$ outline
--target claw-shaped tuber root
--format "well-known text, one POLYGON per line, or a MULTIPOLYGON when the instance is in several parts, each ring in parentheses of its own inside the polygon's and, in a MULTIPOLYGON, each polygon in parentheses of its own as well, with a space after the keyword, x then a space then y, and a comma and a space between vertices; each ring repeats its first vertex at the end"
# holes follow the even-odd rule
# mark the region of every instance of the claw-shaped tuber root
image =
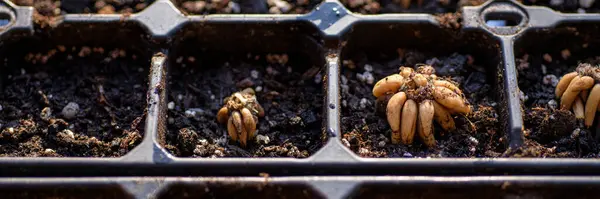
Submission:
POLYGON ((584 110, 584 106, 581 98, 580 97, 576 97, 573 107, 573 111, 577 119, 584 119, 585 114, 584 110))
POLYGON ((217 112, 217 121, 222 124, 227 123, 227 128, 228 134, 233 141, 238 141, 242 147, 247 147, 247 141, 254 138, 256 134, 256 126, 258 122, 258 117, 264 117, 264 111, 261 105, 257 102, 254 90, 250 88, 248 88, 233 94, 225 99, 225 105, 217 112))
POLYGON ((238 140, 238 136, 236 128, 233 123, 233 119, 231 116, 228 120, 227 125, 227 130, 229 135, 232 140, 236 141, 238 140))
POLYGON ((393 96, 387 101, 386 110, 387 120, 392 130, 392 134, 391 139, 394 144, 402 143, 407 145, 412 144, 416 130, 424 144, 431 148, 436 146, 433 124, 434 119, 446 131, 453 131, 456 127, 451 114, 470 114, 471 108, 458 86, 450 81, 439 79, 435 74, 434 68, 428 65, 420 65, 416 70, 408 67, 399 67, 399 73, 388 76, 378 82, 373 89, 373 95, 379 98, 383 96, 393 96))
POLYGON ((229 111, 227 107, 223 107, 218 111, 217 116, 217 121, 220 123, 225 123, 229 117, 229 111))
POLYGON ((570 83, 566 90, 563 94, 561 98, 561 108, 565 110, 566 110, 570 109, 574 101, 579 95, 582 90, 589 89, 593 86, 594 82, 593 78, 592 78, 588 76, 578 76, 573 79, 570 83))
POLYGON ((427 146, 431 148, 432 147, 436 146, 436 142, 433 133, 433 123, 434 111, 434 107, 432 103, 432 100, 423 100, 419 105, 418 116, 419 114, 418 121, 418 132, 420 137, 427 146))
POLYGON ((556 87, 555 93, 557 97, 561 97, 565 90, 566 90, 570 83, 578 74, 577 72, 572 72, 563 76, 558 83, 556 87))
POLYGON ((556 87, 555 92, 556 97, 560 99, 560 107, 564 110, 572 110, 577 119, 583 119, 585 124, 588 128, 593 124, 596 112, 596 111, 600 111, 600 84, 596 83, 600 78, 600 67, 591 66, 590 64, 582 63, 577 67, 575 72, 565 74, 560 80, 556 87))
POLYGON ((404 77, 398 74, 395 74, 388 76, 378 81, 375 85, 373 90, 373 94, 375 97, 379 97, 386 94, 387 93, 394 93, 398 92, 398 89, 402 86, 404 77))
POLYGON ((389 123, 392 130, 392 134, 391 138, 392 142, 396 144, 400 142, 401 136, 400 128, 401 118, 401 111, 407 98, 406 94, 404 92, 400 92, 393 95, 388 102, 386 110, 386 114, 388 122, 389 123))
POLYGON ((447 109, 435 101, 433 101, 434 110, 434 118, 437 123, 439 123, 442 128, 447 131, 452 131, 456 129, 455 124, 453 119, 450 113, 447 109))
POLYGON ((248 136, 253 138, 256 130, 256 122, 250 110, 246 108, 243 108, 241 112, 242 117, 242 121, 244 125, 244 129, 248 132, 248 136))
POLYGON ((449 89, 459 95, 460 95, 464 94, 462 92, 455 84, 445 80, 436 80, 435 82, 434 80, 434 85, 437 86, 444 87, 449 89))
POLYGON ((407 144, 412 144, 414 136, 418 110, 415 101, 411 100, 407 100, 404 105, 403 108, 402 113, 402 117, 404 121, 401 121, 401 135, 402 143, 407 144))
POLYGON ((592 125, 596 112, 597 107, 600 102, 600 84, 595 84, 597 85, 594 85, 590 92, 590 94, 587 99, 585 108, 585 125, 588 127, 592 125))

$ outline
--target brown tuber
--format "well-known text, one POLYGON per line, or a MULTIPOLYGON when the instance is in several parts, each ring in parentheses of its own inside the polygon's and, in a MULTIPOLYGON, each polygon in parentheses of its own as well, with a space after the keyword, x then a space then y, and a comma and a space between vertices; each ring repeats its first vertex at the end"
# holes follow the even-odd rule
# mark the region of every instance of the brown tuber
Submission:
POLYGON ((464 96, 462 92, 457 85, 449 81, 438 79, 432 66, 422 65, 415 70, 408 67, 400 67, 398 74, 393 74, 382 79, 377 82, 373 89, 373 95, 379 99, 384 99, 381 96, 393 95, 386 104, 386 112, 387 120, 392 130, 391 142, 397 144, 401 142, 404 144, 412 144, 415 132, 417 132, 422 141, 430 148, 435 147, 436 144, 433 131, 433 121, 435 120, 446 131, 453 131, 456 127, 451 114, 470 114, 471 108, 464 96))
POLYGON ((255 136, 256 130, 256 126, 258 122, 258 117, 264 116, 264 111, 261 105, 257 102, 254 90, 252 88, 248 88, 234 94, 224 99, 224 106, 217 112, 217 121, 222 124, 226 124, 228 133, 231 139, 240 143, 242 147, 247 147, 247 140, 252 140, 255 136))
POLYGON ((555 92, 556 97, 560 99, 560 107, 564 110, 573 110, 574 113, 577 119, 583 119, 586 127, 590 127, 593 123, 597 111, 598 111, 600 100, 600 84, 596 83, 600 80, 600 68, 592 66, 586 63, 582 63, 577 67, 575 72, 565 74, 559 81, 556 87, 555 92))

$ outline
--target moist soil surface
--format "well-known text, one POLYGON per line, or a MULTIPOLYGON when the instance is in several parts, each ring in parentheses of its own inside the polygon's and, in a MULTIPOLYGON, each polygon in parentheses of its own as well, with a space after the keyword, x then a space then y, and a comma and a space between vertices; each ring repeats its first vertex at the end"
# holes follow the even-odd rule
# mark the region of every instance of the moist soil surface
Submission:
POLYGON ((485 71, 485 67, 478 65, 476 59, 468 55, 454 54, 443 57, 438 57, 411 50, 399 49, 400 55, 375 57, 360 56, 344 61, 341 80, 342 104, 342 127, 343 137, 342 142, 353 151, 363 157, 496 157, 501 156, 505 149, 503 142, 504 133, 501 129, 496 106, 500 106, 493 97, 494 87, 489 76, 490 72, 485 71), (444 132, 436 123, 434 129, 437 144, 436 148, 428 149, 421 141, 417 135, 412 146, 390 143, 391 130, 385 116, 385 105, 378 103, 372 93, 373 84, 387 76, 398 72, 400 66, 413 66, 419 63, 426 63, 434 66, 439 77, 452 75, 452 80, 458 83, 472 106, 473 112, 467 116, 453 115, 457 128, 455 132, 444 132))
POLYGON ((238 56, 225 56, 221 54, 205 54, 207 58, 185 57, 176 57, 169 74, 168 81, 169 88, 168 93, 168 132, 166 136, 166 148, 177 156, 190 157, 288 157, 305 158, 317 151, 323 145, 322 130, 322 112, 323 108, 322 79, 320 68, 307 62, 305 57, 290 55, 288 60, 284 58, 266 61, 264 55, 258 55, 250 54, 238 56), (229 139, 226 130, 225 124, 219 124, 216 120, 216 114, 223 105, 224 98, 245 88, 253 88, 256 92, 257 99, 265 111, 265 117, 258 119, 256 138, 248 142, 248 146, 244 149, 236 142, 229 139))
POLYGON ((397 13, 425 13, 434 14, 440 26, 451 29, 455 29, 457 30, 461 28, 462 18, 461 8, 464 6, 477 6, 485 2, 485 0, 462 0, 458 1, 442 0, 424 0, 420 7, 416 1, 411 1, 410 7, 404 8, 401 3, 397 3, 392 0, 374 0, 370 1, 356 0, 341 0, 341 1, 347 9, 355 13, 362 14, 374 14, 397 13))
POLYGON ((231 0, 171 0, 182 12, 192 15, 219 14, 300 14, 304 14, 310 12, 315 7, 323 1, 319 0, 245 0, 237 0, 239 1, 231 0))
MULTIPOLYGON (((583 57, 574 52, 572 55, 563 57, 569 49, 565 47, 567 51, 559 50, 549 50, 545 52, 533 52, 526 54, 522 54, 516 59, 519 72, 518 76, 519 86, 522 92, 521 99, 524 109, 525 141, 525 147, 516 153, 515 156, 534 157, 560 157, 583 158, 594 158, 598 157, 600 150, 597 137, 598 132, 590 129, 597 129, 597 122, 589 129, 585 128, 582 120, 577 120, 571 110, 560 110, 560 99, 555 97, 555 85, 565 73, 574 72, 579 63, 589 63, 593 65, 600 65, 600 57, 583 57)), ((576 46, 575 42, 572 49, 581 49, 576 46)))
POLYGON ((124 56, 126 52, 121 50, 105 50, 101 48, 82 48, 58 46, 57 48, 38 53, 32 53, 17 59, 9 59, 2 68, 2 95, 0 95, 0 156, 65 156, 88 157, 115 157, 124 155, 142 140, 148 70, 147 60, 140 62, 124 56))

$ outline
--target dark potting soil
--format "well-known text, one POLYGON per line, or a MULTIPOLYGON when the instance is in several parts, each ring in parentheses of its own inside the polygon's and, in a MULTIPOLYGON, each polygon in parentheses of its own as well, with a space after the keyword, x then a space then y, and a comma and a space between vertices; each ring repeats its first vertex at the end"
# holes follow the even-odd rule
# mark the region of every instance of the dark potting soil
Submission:
POLYGON ((374 14, 397 13, 425 13, 434 14, 436 19, 441 27, 458 30, 462 27, 462 17, 461 8, 464 6, 477 6, 485 2, 484 0, 467 0, 455 1, 433 0, 424 0, 422 6, 418 6, 416 1, 411 1, 411 7, 407 9, 402 8, 401 4, 391 0, 385 0, 381 1, 375 0, 371 1, 355 0, 340 0, 350 11, 361 14, 374 14))
POLYGON ((521 98, 524 111, 525 138, 527 139, 524 147, 519 151, 515 151, 515 156, 536 157, 558 157, 587 158, 598 157, 600 149, 596 135, 600 135, 596 132, 598 121, 589 129, 585 128, 583 121, 577 120, 571 110, 560 110, 560 99, 555 97, 555 86, 563 75, 575 70, 579 63, 589 63, 593 65, 600 65, 600 56, 587 57, 589 53, 582 53, 581 50, 586 51, 579 43, 573 42, 569 48, 560 49, 550 48, 545 51, 528 52, 518 56, 517 60, 519 87, 522 91, 521 98))
POLYGON ((281 63, 267 62, 264 55, 258 55, 250 54, 238 56, 233 55, 227 56, 220 54, 203 54, 207 57, 176 57, 171 67, 168 79, 168 101, 169 105, 168 132, 166 136, 166 148, 177 156, 190 157, 289 157, 306 158, 323 146, 322 121, 323 98, 322 89, 322 74, 319 66, 312 65, 305 57, 298 55, 289 55, 289 61, 280 58, 281 63), (247 148, 241 148, 239 143, 229 140, 225 125, 216 122, 216 113, 223 105, 223 99, 238 91, 248 87, 255 89, 258 101, 265 110, 265 117, 260 118, 257 127, 256 139, 248 142, 247 148))
POLYGON ((342 100, 342 127, 343 137, 342 142, 353 151, 363 157, 496 157, 501 155, 505 149, 503 141, 504 132, 501 131, 500 123, 496 109, 498 104, 491 93, 494 93, 492 84, 494 80, 487 75, 486 67, 478 66, 476 59, 468 55, 454 54, 444 57, 437 57, 420 52, 410 50, 400 49, 400 55, 393 59, 380 57, 369 57, 365 56, 344 61, 341 80, 342 100), (434 131, 437 142, 437 148, 429 149, 416 137, 412 146, 390 143, 391 130, 385 117, 385 105, 376 103, 376 99, 372 94, 373 85, 379 80, 389 75, 397 73, 400 66, 413 66, 419 63, 426 63, 435 67, 438 76, 443 77, 453 73, 452 80, 459 83, 462 90, 471 104, 473 112, 467 116, 453 115, 457 128, 455 132, 443 133, 442 129, 436 123, 434 131))
POLYGON ((2 94, 0 98, 0 156, 44 156, 111 157, 123 156, 141 141, 145 114, 145 99, 147 87, 148 67, 148 59, 138 58, 122 50, 107 50, 100 48, 58 46, 42 53, 32 53, 25 56, 7 60, 2 67, 2 94))

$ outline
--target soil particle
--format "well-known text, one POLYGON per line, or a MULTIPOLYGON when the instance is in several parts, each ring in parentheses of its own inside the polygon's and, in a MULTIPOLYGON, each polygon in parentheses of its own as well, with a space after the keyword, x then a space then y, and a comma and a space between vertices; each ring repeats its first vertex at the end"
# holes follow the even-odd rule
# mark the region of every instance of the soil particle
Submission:
POLYGON ((27 55, 24 63, 22 59, 9 59, 7 68, 3 73, 3 93, 0 97, 0 103, 4 107, 0 116, 0 156, 67 156, 90 157, 115 157, 124 155, 141 141, 145 106, 145 87, 133 88, 132 84, 146 84, 147 74, 138 72, 137 67, 146 66, 127 58, 122 58, 109 61, 103 61, 106 55, 93 53, 85 57, 76 56, 69 60, 67 53, 34 53, 39 55, 27 55))
POLYGON ((342 98, 342 125, 343 137, 342 142, 361 157, 495 157, 500 155, 504 152, 503 135, 500 131, 498 117, 495 107, 497 104, 489 93, 493 87, 484 72, 478 71, 485 67, 474 65, 469 65, 467 55, 455 54, 445 57, 435 57, 418 51, 399 49, 400 57, 393 60, 362 56, 351 60, 345 60, 341 78, 342 98), (411 146, 400 144, 392 144, 389 139, 391 131, 384 114, 385 106, 372 96, 372 85, 359 81, 357 75, 364 72, 364 66, 369 65, 373 67, 373 75, 376 81, 386 76, 398 72, 399 66, 413 66, 419 63, 429 63, 438 71, 444 71, 454 74, 450 80, 459 83, 461 88, 471 88, 463 90, 467 99, 473 107, 473 113, 467 116, 459 115, 454 116, 457 128, 456 132, 445 133, 435 124, 436 139, 439 147, 432 149, 427 149, 417 137, 411 146), (367 103, 361 104, 362 99, 366 99, 367 103), (349 68, 349 63, 356 66, 349 68))
POLYGON ((74 102, 69 102, 62 110, 62 114, 64 118, 68 119, 72 119, 75 118, 79 111, 79 109, 80 109, 78 104, 74 102))
POLYGON ((303 56, 290 56, 289 61, 280 61, 268 62, 265 55, 248 55, 229 57, 215 55, 195 59, 194 63, 180 59, 174 66, 169 77, 169 101, 173 102, 173 109, 169 109, 169 123, 168 127, 169 131, 166 136, 167 149, 177 156, 192 157, 289 157, 304 158, 317 151, 323 144, 321 129, 323 99, 321 82, 314 82, 312 77, 304 72, 316 70, 319 74, 319 68, 307 63, 303 56), (223 105, 223 99, 235 92, 242 90, 250 85, 255 88, 258 102, 264 107, 265 117, 259 118, 257 126, 257 136, 254 140, 248 141, 248 148, 240 148, 238 143, 230 140, 226 132, 226 126, 216 122, 216 114, 223 105), (201 114, 195 114, 191 117, 187 117, 185 113, 191 106, 205 111, 201 114), (252 84, 239 84, 246 81, 252 84), (260 91, 255 87, 261 87, 260 91))
POLYGON ((437 14, 436 16, 436 20, 439 22, 440 26, 445 28, 458 30, 459 29, 463 26, 461 25, 462 19, 462 14, 458 12, 454 13, 449 13, 437 14))

